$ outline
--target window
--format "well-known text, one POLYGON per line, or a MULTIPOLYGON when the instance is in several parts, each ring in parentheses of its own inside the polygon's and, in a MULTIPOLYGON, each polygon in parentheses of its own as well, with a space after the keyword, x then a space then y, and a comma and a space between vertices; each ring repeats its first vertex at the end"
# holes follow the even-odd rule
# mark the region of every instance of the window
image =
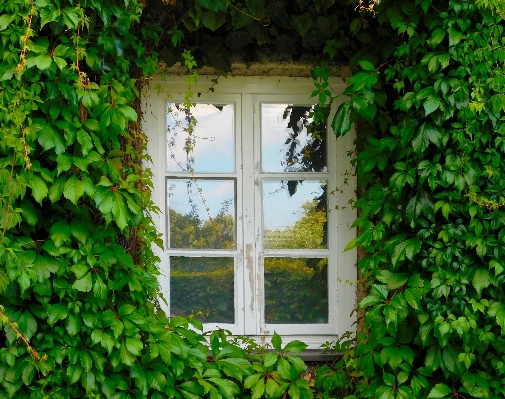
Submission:
MULTIPOLYGON (((356 216, 350 204, 356 186, 349 155, 354 149, 352 133, 337 141, 324 125, 309 133, 310 112, 315 100, 309 97, 314 88, 311 79, 267 77, 260 78, 238 77, 222 78, 210 93, 211 81, 202 77, 192 90, 195 94, 190 115, 181 104, 188 86, 183 77, 171 77, 165 82, 152 83, 145 91, 144 129, 148 136, 154 181, 153 198, 162 211, 154 220, 164 236, 165 250, 160 254, 162 271, 161 284, 171 315, 186 315, 199 312, 207 329, 224 328, 235 334, 263 337, 276 333, 305 341, 313 348, 339 334, 354 329, 352 312, 356 305, 356 251, 342 252, 355 233, 350 227, 356 216), (196 119, 196 127, 191 128, 191 117, 196 119)), ((331 84, 334 91, 343 90, 344 84, 339 80, 331 84)))

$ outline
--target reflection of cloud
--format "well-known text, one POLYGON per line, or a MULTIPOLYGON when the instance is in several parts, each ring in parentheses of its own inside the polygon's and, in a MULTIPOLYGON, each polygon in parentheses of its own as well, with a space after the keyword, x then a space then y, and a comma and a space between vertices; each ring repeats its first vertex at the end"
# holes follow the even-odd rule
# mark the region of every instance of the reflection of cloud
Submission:
MULTIPOLYGON (((232 172, 234 168, 234 105, 230 104, 222 106, 221 110, 212 104, 196 104, 191 110, 192 116, 196 119, 197 123, 192 134, 193 148, 189 156, 194 158, 193 167, 195 171, 204 172, 232 172)), ((167 119, 168 131, 167 142, 169 170, 174 171, 186 170, 187 158, 186 148, 189 135, 184 129, 188 126, 184 112, 178 110, 172 103, 168 106, 173 108, 167 119)))
POLYGON ((289 104, 267 104, 263 103, 261 106, 262 128, 262 146, 271 146, 278 148, 283 145, 287 137, 288 133, 287 125, 288 121, 282 118, 284 111, 289 104))
POLYGON ((227 210, 227 214, 234 214, 234 196, 235 198, 234 180, 214 180, 198 179, 195 181, 184 179, 169 179, 167 183, 168 197, 168 205, 177 212, 183 214, 188 214, 194 209, 202 220, 208 219, 209 213, 211 217, 216 217, 226 201, 232 201, 227 210), (207 213, 206 207, 210 208, 207 213))
MULTIPOLYGON (((262 117, 261 124, 262 170, 266 172, 282 172, 286 170, 287 165, 286 156, 289 146, 285 144, 291 133, 293 133, 292 129, 287 127, 289 122, 289 116, 285 119, 283 118, 285 110, 290 104, 281 104, 261 103, 261 113, 262 117)), ((297 151, 299 151, 308 144, 309 138, 306 128, 303 128, 297 138, 298 143, 297 151)), ((297 164, 289 166, 296 167, 297 164)))
POLYGON ((263 183, 263 191, 264 229, 273 230, 278 229, 283 230, 289 226, 293 225, 302 218, 305 212, 303 206, 306 202, 310 202, 321 196, 323 192, 322 186, 327 182, 319 181, 304 181, 298 184, 296 193, 291 196, 289 195, 286 182, 266 180, 263 183))

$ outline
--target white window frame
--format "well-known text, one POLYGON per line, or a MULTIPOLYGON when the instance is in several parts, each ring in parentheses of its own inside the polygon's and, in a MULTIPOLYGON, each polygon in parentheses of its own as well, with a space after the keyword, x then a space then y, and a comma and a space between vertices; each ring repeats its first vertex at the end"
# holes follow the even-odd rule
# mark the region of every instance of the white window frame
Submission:
MULTIPOLYGON (((321 344, 332 340, 348 331, 356 332, 356 285, 357 279, 356 250, 342 252, 347 243, 356 237, 356 230, 350 228, 357 215, 351 204, 355 198, 356 178, 349 154, 354 153, 355 129, 337 141, 330 130, 327 135, 328 143, 328 172, 284 173, 260 173, 261 146, 259 131, 260 122, 259 107, 260 101, 302 104, 314 104, 316 100, 309 97, 314 88, 312 79, 301 77, 236 77, 220 78, 218 84, 214 85, 214 92, 209 92, 212 77, 200 76, 197 83, 191 90, 194 94, 194 102, 210 103, 233 102, 236 108, 235 121, 236 132, 235 143, 235 173, 211 173, 212 178, 237 178, 236 210, 237 236, 237 246, 235 250, 221 250, 199 251, 202 256, 217 256, 234 254, 236 258, 235 277, 235 324, 205 324, 204 329, 224 328, 237 335, 248 335, 268 342, 274 331, 290 340, 301 339, 309 345, 309 349, 317 349, 321 344), (262 210, 256 206, 262 202, 261 181, 271 179, 286 179, 287 175, 315 179, 328 179, 328 250, 262 250, 262 210), (303 257, 315 256, 328 257, 329 324, 263 324, 263 273, 260 267, 264 254, 284 256, 289 253, 303 257), (254 195, 244 191, 254 185, 254 195)), ((146 166, 151 168, 153 175, 153 201, 161 210, 159 214, 153 216, 158 231, 163 233, 164 244, 167 249, 166 194, 166 131, 166 103, 171 102, 181 102, 189 88, 184 76, 170 76, 152 81, 143 89, 143 130, 148 139, 148 150, 151 160, 146 166)), ((170 249, 163 251, 155 249, 161 260, 159 281, 163 295, 169 302, 170 296, 168 255, 188 255, 187 251, 170 249)), ((342 79, 331 79, 331 90, 335 93, 341 93, 346 87, 342 79)), ((203 177, 207 174, 196 173, 187 177, 203 177)), ((338 97, 333 107, 337 107, 342 100, 338 97)))

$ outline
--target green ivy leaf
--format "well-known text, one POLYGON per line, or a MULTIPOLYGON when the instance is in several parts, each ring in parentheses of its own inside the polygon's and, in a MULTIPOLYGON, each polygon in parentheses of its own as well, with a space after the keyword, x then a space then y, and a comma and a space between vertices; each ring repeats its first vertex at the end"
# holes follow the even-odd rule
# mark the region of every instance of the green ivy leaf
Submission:
POLYGON ((80 317, 78 315, 71 313, 69 313, 65 319, 65 326, 67 331, 70 336, 72 336, 80 332, 82 326, 82 322, 80 317))
POLYGON ((6 29, 9 25, 15 18, 15 15, 2 14, 4 15, 0 16, 0 31, 2 31, 6 29))
POLYGON ((79 129, 77 132, 77 140, 81 145, 83 155, 86 156, 89 152, 89 151, 93 149, 93 142, 89 134, 83 129, 79 129))
POLYGON ((290 342, 285 346, 284 351, 289 352, 296 353, 300 353, 304 351, 307 347, 307 345, 301 341, 297 340, 295 340, 290 342))
POLYGON ((282 350, 281 349, 282 343, 282 339, 275 331, 274 334, 272 338, 272 346, 278 351, 282 350))
POLYGON ((333 119, 332 124, 332 128, 334 132, 337 137, 343 136, 350 131, 351 127, 350 111, 351 103, 347 101, 340 105, 333 119))
POLYGON ((38 69, 43 70, 47 69, 51 66, 52 62, 52 58, 48 55, 42 54, 33 59, 34 64, 36 65, 38 69))
POLYGON ((72 288, 76 289, 79 291, 84 292, 88 292, 91 290, 92 286, 92 277, 91 272, 89 272, 86 274, 81 278, 77 280, 73 283, 72 288))
POLYGON ((68 312, 68 308, 66 304, 60 303, 61 304, 57 304, 49 306, 48 306, 47 310, 48 318, 48 324, 52 326, 56 321, 64 319, 67 316, 68 312))
POLYGON ((265 9, 265 5, 263 0, 245 0, 245 3, 252 15, 258 17, 265 9))
POLYGON ((440 104, 440 98, 434 95, 430 95, 427 99, 423 104, 424 110, 425 108, 425 114, 426 116, 430 114, 439 108, 440 104))
POLYGON ((64 177, 60 177, 56 179, 55 179, 52 185, 50 186, 49 191, 49 198, 52 203, 54 203, 58 201, 63 193, 64 188, 65 184, 65 179, 64 177))
POLYGON ((221 27, 225 22, 226 18, 226 14, 219 12, 215 12, 210 10, 206 10, 202 15, 201 20, 204 26, 209 29, 213 31, 215 31, 221 27))
POLYGON ((434 386, 428 395, 428 398, 444 398, 453 393, 453 391, 446 385, 442 383, 439 383, 434 386))
POLYGON ((418 288, 407 288, 404 292, 404 296, 409 305, 413 308, 417 310, 421 310, 421 304, 420 304, 422 296, 422 290, 418 288))
POLYGON ((117 107, 126 119, 132 121, 137 121, 138 117, 136 111, 132 108, 128 106, 120 104, 117 107))
POLYGON ((37 323, 35 319, 32 314, 28 311, 24 311, 20 317, 18 323, 20 330, 26 339, 30 340, 34 335, 37 330, 37 323))
POLYGON ((301 15, 293 15, 291 18, 291 23, 294 28, 299 34, 302 38, 303 37, 305 36, 307 32, 313 24, 312 20, 309 13, 306 12, 301 15))
POLYGON ((428 41, 429 45, 433 48, 440 44, 444 38, 446 34, 446 30, 442 28, 438 28, 433 31, 433 32, 430 39, 428 41))
POLYGON ((48 190, 47 186, 45 182, 42 178, 35 174, 34 174, 30 180, 30 187, 32 191, 32 195, 35 200, 39 203, 42 203, 42 201, 46 196, 48 194, 48 190))
POLYGON ((226 3, 222 0, 198 0, 199 5, 203 8, 209 9, 216 12, 221 11, 225 12, 226 10, 226 3))
POLYGON ((449 46, 451 47, 456 45, 460 42, 463 37, 462 33, 451 27, 447 30, 449 34, 449 46))
POLYGON ((139 340, 141 339, 133 338, 126 338, 125 342, 126 346, 126 347, 131 354, 135 356, 139 356, 143 348, 143 343, 139 340))
POLYGON ((86 393, 89 393, 95 390, 95 376, 93 372, 89 371, 83 375, 82 380, 83 385, 86 391, 86 393))
POLYGON ((77 202, 82 196, 85 192, 84 185, 82 181, 80 181, 78 177, 74 173, 67 181, 64 185, 63 195, 75 205, 77 204, 77 202))
POLYGON ((265 389, 265 385, 263 377, 256 382, 256 384, 252 387, 251 391, 252 395, 251 394, 251 399, 259 399, 263 396, 265 389))
POLYGON ((278 358, 278 354, 274 352, 272 352, 266 354, 264 360, 264 365, 265 367, 269 367, 273 365, 277 362, 278 358))
POLYGON ((359 64, 362 69, 366 71, 374 72, 375 71, 375 67, 374 66, 371 62, 364 60, 359 60, 359 64))
POLYGON ((479 297, 480 297, 483 289, 488 287, 491 283, 491 277, 489 273, 488 269, 480 268, 481 269, 477 269, 472 280, 472 283, 477 292, 479 297))

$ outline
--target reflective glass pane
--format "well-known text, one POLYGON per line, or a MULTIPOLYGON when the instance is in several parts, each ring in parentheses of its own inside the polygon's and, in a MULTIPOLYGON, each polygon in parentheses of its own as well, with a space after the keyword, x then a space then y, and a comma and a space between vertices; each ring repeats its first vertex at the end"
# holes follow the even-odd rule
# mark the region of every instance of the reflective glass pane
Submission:
POLYGON ((321 249, 327 247, 327 210, 326 181, 312 181, 306 180, 302 181, 294 180, 284 181, 264 180, 263 185, 263 221, 264 249, 321 249))
POLYGON ((167 124, 167 167, 169 172, 191 171, 204 173, 211 172, 217 173, 234 172, 235 164, 234 149, 235 145, 234 120, 234 104, 219 105, 198 103, 191 107, 190 112, 181 104, 169 103, 168 107, 167 124), (197 122, 194 128, 189 128, 189 120, 197 122))
POLYGON ((235 180, 191 179, 167 179, 167 190, 169 214, 168 222, 171 248, 218 249, 235 249, 235 180))
POLYGON ((170 310, 171 316, 186 316, 193 314, 204 322, 229 323, 233 324, 235 320, 234 303, 234 259, 223 257, 170 257, 170 310))
POLYGON ((326 149, 326 140, 324 140, 326 129, 324 125, 315 127, 310 134, 307 129, 313 119, 308 116, 313 107, 284 104, 275 104, 261 103, 261 140, 262 172, 321 172, 327 170, 326 149))
POLYGON ((328 323, 328 297, 327 258, 275 258, 271 257, 264 260, 265 308, 265 324, 321 324, 328 323))

